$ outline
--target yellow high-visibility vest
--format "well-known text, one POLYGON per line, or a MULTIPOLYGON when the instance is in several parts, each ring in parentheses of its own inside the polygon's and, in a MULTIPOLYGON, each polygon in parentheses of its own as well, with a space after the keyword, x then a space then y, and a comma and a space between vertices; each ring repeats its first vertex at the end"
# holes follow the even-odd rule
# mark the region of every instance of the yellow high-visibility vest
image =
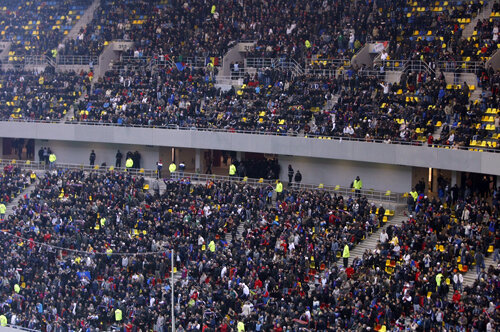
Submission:
POLYGON ((231 164, 229 168, 229 175, 232 176, 236 174, 236 168, 234 164, 231 164))

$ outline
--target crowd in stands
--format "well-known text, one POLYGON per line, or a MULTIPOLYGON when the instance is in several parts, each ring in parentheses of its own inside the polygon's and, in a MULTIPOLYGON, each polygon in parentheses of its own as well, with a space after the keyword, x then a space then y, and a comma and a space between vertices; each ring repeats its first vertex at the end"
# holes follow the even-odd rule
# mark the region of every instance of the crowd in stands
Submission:
POLYGON ((17 71, 11 70, 0 73, 0 102, 2 106, 0 109, 0 118, 5 119, 40 120, 60 120, 69 112, 70 108, 73 104, 82 94, 90 90, 90 80, 88 75, 82 72, 80 73, 71 72, 61 73, 54 72, 53 68, 47 68, 44 72, 28 71, 17 71))
POLYGON ((196 56, 201 57, 220 56, 225 53, 232 42, 243 40, 258 40, 257 46, 251 51, 255 55, 273 57, 279 56, 298 57, 316 55, 335 58, 354 54, 356 39, 358 48, 365 42, 365 25, 371 13, 371 6, 366 2, 348 3, 336 0, 332 1, 275 1, 271 3, 261 0, 250 3, 232 1, 192 2, 173 1, 168 3, 161 1, 132 1, 116 3, 110 0, 101 0, 101 6, 88 28, 82 30, 77 39, 66 43, 63 53, 75 54, 99 54, 106 42, 117 39, 137 41, 136 49, 144 56, 196 56))
POLYGON ((3 169, 0 175, 0 203, 6 205, 10 203, 13 198, 17 197, 20 193, 26 186, 30 184, 30 173, 23 173, 21 169, 12 165, 6 165, 3 169))
MULTIPOLYGON (((276 308, 287 303, 281 296, 298 296, 299 290, 289 293, 282 290, 292 288, 297 281, 304 284, 302 293, 307 290, 309 263, 304 257, 314 255, 318 264, 337 258, 336 250, 330 250, 330 244, 336 242, 340 253, 345 243, 354 246, 379 224, 375 206, 363 198, 342 197, 320 192, 288 192, 283 201, 271 202, 268 193, 274 190, 270 187, 254 187, 229 182, 192 184, 186 180, 166 181, 166 190, 158 197, 143 189, 145 179, 119 173, 85 174, 80 171, 59 171, 41 177, 33 193, 19 202, 12 215, 1 227, 9 233, 2 233, 2 251, 11 253, 3 258, 5 269, 1 287, 2 303, 1 313, 9 317, 10 323, 36 329, 52 330, 56 329, 99 328, 106 331, 118 323, 118 328, 136 328, 166 331, 169 319, 169 249, 176 248, 175 265, 182 277, 176 291, 177 325, 189 331, 196 324, 207 324, 212 330, 221 324, 236 325, 235 320, 243 320, 241 310, 242 301, 258 298, 257 313, 267 320, 262 324, 276 324, 272 318, 276 308), (250 227, 241 240, 237 233, 237 226, 244 223, 250 227), (116 321, 116 312, 122 310, 123 320, 116 321), (232 234, 232 240, 226 243, 226 234, 232 234), (250 295, 247 288, 254 290, 259 295, 250 295)), ((305 313, 305 301, 299 308, 298 318, 305 313)))
POLYGON ((144 190, 145 178, 112 172, 101 174, 58 170, 40 177, 34 191, 20 200, 13 213, 2 225, 1 242, 3 273, 0 287, 1 313, 12 324, 49 331, 86 329, 167 331, 170 323, 170 249, 175 248, 174 262, 176 271, 175 304, 177 331, 227 331, 244 327, 246 331, 287 331, 366 330, 384 326, 388 331, 406 327, 416 331, 432 329, 494 331, 499 323, 499 269, 480 265, 484 255, 491 254, 490 245, 498 245, 498 191, 494 191, 491 205, 471 191, 458 196, 455 204, 449 205, 420 193, 408 221, 381 234, 377 249, 367 252, 361 257, 348 257, 346 246, 352 248, 382 225, 385 209, 367 201, 365 197, 343 197, 329 192, 285 190, 282 199, 269 199, 272 187, 254 187, 238 182, 190 183, 189 179, 165 180, 165 190, 159 194, 144 190), (479 268, 477 283, 472 287, 461 288, 459 274, 474 267, 474 261, 479 268), (459 291, 449 298, 448 289, 453 286, 459 291))
POLYGON ((52 50, 56 50, 64 37, 83 14, 85 10, 91 2, 90 0, 57 0, 47 1, 37 0, 21 2, 13 0, 4 0, 0 5, 0 40, 5 41, 12 41, 9 56, 20 60, 23 55, 42 55, 47 54, 52 57, 52 50))
MULTIPOLYGON (((85 74, 39 74, 6 72, 0 90, 7 107, 2 107, 2 118, 58 120, 62 118, 80 93, 87 95, 75 107, 74 120, 118 123, 116 124, 259 131, 298 135, 341 136, 359 139, 444 144, 452 148, 477 145, 484 148, 497 148, 497 113, 490 113, 487 120, 483 121, 487 109, 498 110, 498 73, 478 68, 479 84, 470 87, 460 81, 460 72, 456 74, 454 85, 446 84, 443 76, 433 72, 404 71, 401 82, 390 85, 385 82, 385 64, 376 62, 380 73, 350 65, 348 59, 367 40, 390 40, 386 59, 423 59, 435 69, 437 60, 457 60, 479 54, 484 58, 494 50, 498 36, 498 23, 495 19, 479 20, 475 35, 469 40, 461 38, 463 27, 488 3, 477 1, 436 3, 432 1, 415 2, 399 1, 356 2, 326 1, 272 3, 257 1, 252 3, 219 1, 190 3, 154 1, 120 1, 102 0, 91 24, 85 26, 75 40, 68 39, 58 54, 99 54, 106 42, 116 39, 134 40, 136 46, 128 52, 135 57, 153 56, 163 59, 197 56, 209 59, 224 54, 232 41, 254 39, 259 41, 249 55, 261 57, 284 57, 291 59, 311 59, 311 68, 335 69, 337 75, 321 76, 314 72, 294 75, 285 68, 257 68, 256 74, 238 73, 244 84, 241 88, 223 91, 216 88, 215 70, 211 67, 195 69, 181 62, 181 66, 146 70, 132 66, 108 71, 89 92, 93 73, 85 74), (483 44, 489 44, 487 51, 476 52, 463 43, 483 44), (469 97, 480 85, 484 91, 483 97, 469 102, 469 97), (423 35, 413 33, 425 29, 434 33, 423 35), (433 136, 441 125, 442 131, 438 138, 433 136), (260 20, 266 12, 272 20, 260 20), (76 93, 71 97, 71 87, 76 87, 76 93)), ((62 7, 82 5, 79 1, 66 0, 62 7)), ((36 1, 25 6, 35 6, 36 1)))
POLYGON ((481 76, 482 95, 476 100, 468 100, 476 87, 469 87, 465 82, 459 86, 447 84, 442 73, 437 78, 434 73, 418 72, 403 72, 400 83, 391 84, 384 82, 384 77, 361 68, 357 71, 350 69, 336 77, 322 77, 307 75, 291 77, 289 72, 278 69, 265 68, 252 75, 245 74, 241 89, 234 89, 224 92, 216 88, 210 70, 186 68, 182 70, 163 69, 155 75, 150 72, 111 70, 95 84, 94 92, 81 101, 76 110, 76 119, 80 121, 110 122, 125 125, 138 125, 195 128, 223 128, 229 130, 263 131, 284 134, 353 137, 357 139, 413 142, 419 141, 431 144, 443 144, 455 148, 467 146, 472 142, 489 139, 496 135, 495 126, 481 122, 488 108, 498 108, 499 75, 491 70, 484 70, 481 76), (442 126, 441 136, 434 138, 433 133, 442 126))

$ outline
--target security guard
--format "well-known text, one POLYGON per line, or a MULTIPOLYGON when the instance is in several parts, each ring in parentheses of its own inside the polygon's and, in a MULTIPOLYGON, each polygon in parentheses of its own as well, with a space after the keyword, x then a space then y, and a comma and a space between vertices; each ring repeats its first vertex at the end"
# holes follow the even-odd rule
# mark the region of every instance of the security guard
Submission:
POLYGON ((348 266, 348 262, 350 255, 349 247, 347 243, 346 242, 343 251, 343 255, 342 253, 344 268, 347 268, 348 266))
POLYGON ((176 171, 177 167, 175 163, 173 162, 169 165, 169 169, 170 175, 173 179, 173 173, 176 171))
POLYGON ((229 167, 229 175, 230 177, 234 177, 236 174, 236 167, 232 162, 231 165, 229 167))
POLYGON ((129 157, 126 161, 125 165, 127 169, 128 168, 132 168, 134 163, 132 158, 129 157))
POLYGON ((353 188, 355 189, 356 197, 358 197, 360 196, 360 192, 362 188, 363 184, 362 181, 358 175, 355 180, 353 182, 353 188))
POLYGON ((283 197, 282 191, 283 193, 283 185, 281 181, 279 180, 277 180, 275 191, 277 192, 277 201, 281 201, 283 199, 282 195, 283 197))
POLYGON ((54 166, 54 164, 57 159, 55 154, 53 153, 52 152, 49 156, 49 162, 50 162, 49 167, 51 170, 54 166))
POLYGON ((115 312, 115 321, 119 322, 120 321, 122 320, 122 311, 120 309, 116 309, 115 312))
POLYGON ((4 219, 6 212, 6 207, 4 203, 2 202, 0 202, 0 220, 4 220, 4 219))

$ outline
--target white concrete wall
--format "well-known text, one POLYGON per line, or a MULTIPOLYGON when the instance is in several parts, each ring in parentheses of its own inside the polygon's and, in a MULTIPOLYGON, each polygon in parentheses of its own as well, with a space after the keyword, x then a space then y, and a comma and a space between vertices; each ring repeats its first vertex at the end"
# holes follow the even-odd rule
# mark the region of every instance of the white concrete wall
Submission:
POLYGON ((339 185, 347 188, 358 174, 363 182, 363 189, 390 190, 394 192, 406 192, 411 189, 412 171, 411 167, 384 164, 339 160, 316 158, 310 158, 291 156, 279 156, 279 162, 281 166, 281 170, 280 179, 288 181, 287 165, 291 164, 295 172, 299 169, 303 177, 302 183, 309 184, 313 184, 322 183, 326 185, 339 185))
POLYGON ((122 163, 123 167, 125 164, 125 156, 128 151, 139 151, 141 155, 141 167, 148 169, 155 169, 159 156, 159 147, 152 147, 136 145, 115 144, 101 143, 73 142, 65 141, 35 140, 35 160, 38 160, 38 150, 42 147, 50 147, 57 157, 57 162, 63 163, 82 164, 89 165, 89 158, 92 148, 96 154, 96 158, 95 165, 101 165, 104 161, 108 166, 115 165, 115 156, 118 149, 122 152, 123 156, 122 163))
MULTIPOLYGON (((315 139, 311 138, 242 134, 193 130, 177 130, 107 126, 78 125, 57 123, 39 123, 0 121, 0 137, 25 138, 83 142, 89 146, 95 143, 125 144, 149 146, 173 146, 177 148, 208 149, 249 152, 282 155, 292 155, 311 158, 320 158, 336 160, 347 160, 374 163, 423 167, 428 167, 493 175, 500 175, 500 153, 478 152, 459 150, 441 149, 423 146, 409 146, 393 144, 315 139)), ((84 153, 87 160, 89 151, 84 153)))

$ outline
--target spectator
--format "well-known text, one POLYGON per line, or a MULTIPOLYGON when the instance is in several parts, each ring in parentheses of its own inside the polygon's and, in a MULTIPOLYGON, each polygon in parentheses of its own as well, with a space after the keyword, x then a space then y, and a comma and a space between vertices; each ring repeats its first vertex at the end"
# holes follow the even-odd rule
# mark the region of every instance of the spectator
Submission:
POLYGON ((294 170, 293 169, 291 165, 289 163, 288 168, 288 178, 289 182, 288 180, 289 187, 292 187, 293 185, 294 170))
POLYGON ((122 159, 123 157, 122 153, 118 150, 115 156, 116 161, 115 163, 115 167, 120 168, 121 168, 122 159))
POLYGON ((89 158, 90 164, 90 166, 94 166, 95 161, 96 157, 96 155, 94 151, 95 150, 92 150, 89 158))
POLYGON ((300 189, 300 184, 302 180, 302 176, 299 170, 298 169, 295 175, 295 179, 294 177, 295 182, 300 189))

